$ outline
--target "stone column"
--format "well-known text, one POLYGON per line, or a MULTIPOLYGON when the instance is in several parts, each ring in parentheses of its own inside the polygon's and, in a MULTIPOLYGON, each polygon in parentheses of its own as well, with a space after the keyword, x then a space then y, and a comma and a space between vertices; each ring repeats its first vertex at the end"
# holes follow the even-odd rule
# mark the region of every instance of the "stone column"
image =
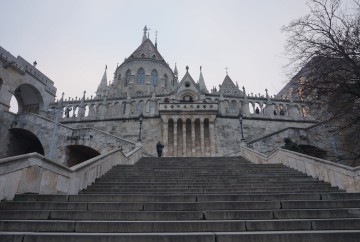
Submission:
POLYGON ((163 141, 162 141, 165 147, 163 151, 163 156, 167 156, 168 154, 169 149, 168 138, 168 122, 163 121, 163 141))
POLYGON ((211 122, 209 124, 210 146, 210 152, 211 156, 215 156, 215 146, 216 144, 215 139, 214 124, 215 123, 211 122))
POLYGON ((192 119, 191 122, 191 133, 192 143, 192 147, 191 152, 192 150, 192 156, 196 156, 196 150, 195 135, 195 120, 192 119))
POLYGON ((187 149, 186 144, 186 118, 185 121, 183 119, 183 130, 182 128, 183 134, 183 151, 182 156, 186 156, 186 147, 187 149))
POLYGON ((174 130, 173 137, 174 135, 173 140, 173 157, 176 157, 177 155, 177 120, 174 120, 174 130))
POLYGON ((204 141, 204 121, 202 118, 200 121, 200 131, 201 147, 201 156, 203 156, 204 158, 205 154, 204 141))

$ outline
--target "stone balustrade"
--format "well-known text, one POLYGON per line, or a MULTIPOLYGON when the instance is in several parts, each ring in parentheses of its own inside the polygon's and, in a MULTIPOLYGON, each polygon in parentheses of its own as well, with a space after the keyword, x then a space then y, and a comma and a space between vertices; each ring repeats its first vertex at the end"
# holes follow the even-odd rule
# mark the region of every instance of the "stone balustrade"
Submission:
POLYGON ((219 107, 217 103, 160 103, 159 106, 159 111, 175 111, 188 112, 215 111, 217 112, 219 107))
POLYGON ((112 168, 113 166, 123 164, 131 165, 137 162, 142 156, 142 147, 137 147, 125 155, 121 149, 116 149, 109 152, 93 158, 69 168, 55 162, 37 153, 33 153, 2 159, 0 159, 0 200, 11 200, 15 195, 21 193, 52 194, 76 194, 81 190, 85 188, 112 168))
POLYGON ((265 163, 274 164, 279 163, 299 171, 323 181, 328 182, 333 186, 336 186, 349 192, 360 192, 360 167, 356 167, 354 168, 324 160, 298 153, 278 148, 268 156, 264 156, 264 155, 247 147, 241 146, 241 156, 253 163, 260 164, 267 164, 265 163))

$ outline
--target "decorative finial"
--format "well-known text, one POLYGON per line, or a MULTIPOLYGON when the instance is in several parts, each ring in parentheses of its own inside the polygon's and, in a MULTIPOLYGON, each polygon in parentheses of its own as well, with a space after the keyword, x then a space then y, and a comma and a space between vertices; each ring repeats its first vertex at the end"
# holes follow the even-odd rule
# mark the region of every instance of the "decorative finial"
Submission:
POLYGON ((156 29, 155 34, 155 46, 157 49, 157 37, 158 31, 156 29))
POLYGON ((186 70, 188 73, 189 68, 190 67, 186 66, 186 70))
POLYGON ((200 73, 202 70, 202 66, 200 66, 200 73))
POLYGON ((36 60, 33 62, 33 66, 36 68, 37 63, 36 60))
POLYGON ((267 98, 268 96, 268 89, 265 89, 266 95, 267 98))
POLYGON ((107 64, 105 67, 105 70, 107 70, 107 64))
POLYGON ((226 75, 228 75, 228 69, 230 68, 226 67, 225 70, 226 68, 226 75))
POLYGON ((151 29, 148 29, 146 25, 145 24, 144 30, 143 28, 144 33, 142 41, 143 42, 146 40, 147 36, 147 31, 151 29))
POLYGON ((64 99, 64 93, 65 95, 64 91, 62 94, 62 98, 60 99, 64 99))

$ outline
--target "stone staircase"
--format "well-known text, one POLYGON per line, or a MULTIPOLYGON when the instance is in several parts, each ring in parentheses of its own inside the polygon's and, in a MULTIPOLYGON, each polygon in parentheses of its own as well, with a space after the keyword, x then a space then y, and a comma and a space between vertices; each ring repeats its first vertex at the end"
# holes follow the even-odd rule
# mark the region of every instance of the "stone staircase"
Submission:
POLYGON ((360 193, 347 193, 289 168, 278 164, 256 165, 238 157, 214 158, 152 158, 143 158, 134 166, 123 165, 115 167, 78 195, 42 195, 28 194, 16 195, 14 201, 2 201, 0 207, 0 241, 19 241, 23 242, 38 241, 69 241, 163 242, 176 241, 183 242, 194 241, 198 242, 267 241, 347 241, 360 241, 360 193))

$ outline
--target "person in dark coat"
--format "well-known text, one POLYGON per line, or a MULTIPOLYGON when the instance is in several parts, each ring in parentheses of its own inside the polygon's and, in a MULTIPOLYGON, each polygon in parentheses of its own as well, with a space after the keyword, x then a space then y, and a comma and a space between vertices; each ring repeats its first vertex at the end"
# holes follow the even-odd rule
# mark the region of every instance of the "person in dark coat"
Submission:
POLYGON ((158 157, 161 157, 162 155, 162 151, 164 147, 164 145, 162 145, 160 141, 159 141, 156 146, 157 154, 158 152, 158 157))

